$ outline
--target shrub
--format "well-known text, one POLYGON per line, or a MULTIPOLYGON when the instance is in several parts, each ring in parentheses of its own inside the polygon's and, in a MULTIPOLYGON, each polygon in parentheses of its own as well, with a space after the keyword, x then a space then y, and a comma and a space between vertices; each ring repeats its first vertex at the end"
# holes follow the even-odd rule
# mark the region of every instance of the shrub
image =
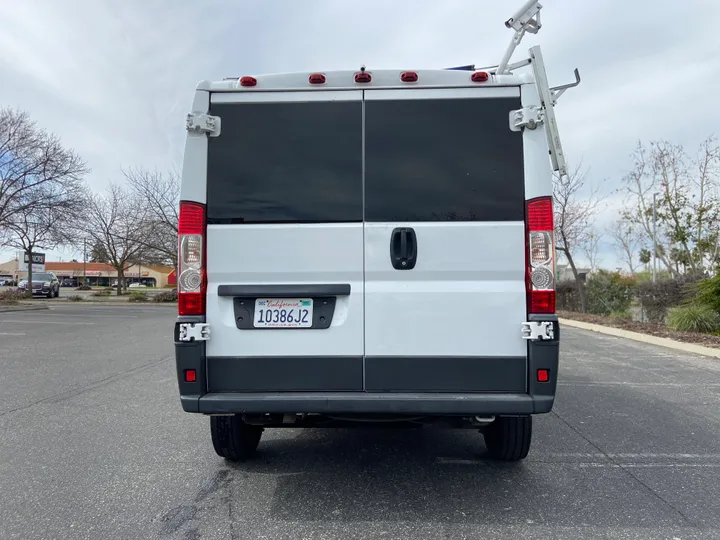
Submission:
POLYGON ((159 293, 153 297, 153 301, 157 303, 174 303, 178 301, 177 290, 172 291, 159 293))
POLYGON ((712 307, 697 304, 670 308, 667 313, 667 326, 672 329, 678 331, 702 333, 713 333, 720 330, 720 315, 712 307))
POLYGON ((604 315, 608 315, 618 312, 627 312, 632 302, 635 285, 634 278, 626 277, 616 272, 610 272, 601 270, 589 278, 585 287, 588 301, 588 311, 593 314, 604 315))
POLYGON ((92 292, 92 296, 97 297, 107 297, 111 295, 111 292, 106 290, 101 290, 103 291, 97 291, 93 293, 92 292))
POLYGON ((141 292, 132 292, 128 300, 130 302, 145 302, 148 300, 147 293, 141 292))
POLYGON ((569 280, 567 281, 562 281, 557 283, 556 288, 556 309, 563 311, 571 311, 578 312, 582 310, 580 299, 575 280, 569 280))
POLYGON ((26 299, 31 297, 28 293, 22 293, 12 289, 0 292, 0 305, 17 305, 21 300, 26 299))
POLYGON ((628 309, 623 311, 616 311, 610 314, 610 318, 619 321, 632 321, 633 317, 632 313, 628 309))
POLYGON ((659 281, 655 283, 649 282, 640 284, 636 290, 636 294, 641 304, 644 314, 650 322, 657 323, 662 323, 669 308, 679 306, 689 301, 695 294, 695 285, 698 279, 693 276, 684 275, 673 279, 659 281))
POLYGON ((78 295, 73 295, 68 297, 68 301, 73 302, 80 302, 84 301, 84 298, 82 296, 78 295))
POLYGON ((720 273, 718 276, 700 281, 697 285, 695 300, 696 303, 708 306, 716 312, 720 314, 720 273))
POLYGON ((86 285, 82 285, 78 287, 74 290, 81 291, 88 291, 93 289, 90 286, 86 285))

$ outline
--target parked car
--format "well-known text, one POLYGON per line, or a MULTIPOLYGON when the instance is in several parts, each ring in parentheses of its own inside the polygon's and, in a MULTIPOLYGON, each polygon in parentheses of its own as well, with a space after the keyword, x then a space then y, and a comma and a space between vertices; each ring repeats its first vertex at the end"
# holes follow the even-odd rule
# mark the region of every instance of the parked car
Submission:
POLYGON ((53 272, 39 272, 32 275, 32 283, 30 283, 25 279, 21 280, 18 286, 18 290, 21 292, 26 292, 31 291, 33 296, 47 296, 48 298, 59 297, 60 284, 58 279, 53 272))
POLYGON ((67 278, 62 281, 61 286, 64 287, 78 287, 79 285, 80 284, 78 280, 74 279, 67 279, 67 278))

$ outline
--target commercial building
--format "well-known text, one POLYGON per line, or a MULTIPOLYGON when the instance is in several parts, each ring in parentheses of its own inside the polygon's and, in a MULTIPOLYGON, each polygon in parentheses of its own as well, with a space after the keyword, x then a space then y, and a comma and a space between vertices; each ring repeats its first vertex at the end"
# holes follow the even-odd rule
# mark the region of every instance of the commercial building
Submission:
MULTIPOLYGON (((86 284, 92 286, 111 286, 117 284, 118 273, 112 266, 102 263, 64 262, 48 262, 45 263, 45 271, 55 273, 61 282, 65 279, 70 279, 81 284, 84 275, 86 277, 86 284)), ((172 267, 153 265, 134 265, 127 268, 124 273, 125 280, 129 283, 138 282, 148 286, 159 287, 174 287, 176 283, 174 270, 172 267)), ((27 276, 27 271, 19 270, 18 259, 14 259, 0 265, 0 280, 5 279, 21 280, 27 276)))

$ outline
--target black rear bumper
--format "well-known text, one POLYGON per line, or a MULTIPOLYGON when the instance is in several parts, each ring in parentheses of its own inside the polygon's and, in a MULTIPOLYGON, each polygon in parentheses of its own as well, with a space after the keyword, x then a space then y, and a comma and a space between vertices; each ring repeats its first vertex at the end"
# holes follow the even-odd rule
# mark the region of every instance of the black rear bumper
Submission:
POLYGON ((364 392, 328 393, 313 392, 309 393, 286 392, 273 394, 223 393, 211 393, 198 397, 180 397, 185 411, 209 414, 246 413, 296 413, 349 414, 448 415, 524 415, 550 412, 555 396, 534 396, 526 394, 467 394, 427 393, 368 393, 364 392))
POLYGON ((384 371, 374 370, 375 374, 381 373, 383 381, 374 381, 368 376, 371 358, 365 361, 366 377, 362 377, 363 359, 341 358, 336 359, 299 357, 292 359, 207 358, 204 342, 181 343, 175 340, 177 373, 182 407, 187 412, 207 414, 256 413, 395 414, 452 416, 457 415, 524 415, 550 412, 554 402, 557 382, 559 351, 559 327, 555 316, 542 317, 555 323, 555 340, 528 342, 527 359, 454 359, 442 359, 434 364, 421 359, 381 359, 384 371), (184 375, 187 369, 195 370, 197 380, 186 383, 184 375), (548 370, 549 380, 543 383, 538 380, 538 370, 548 370), (300 368, 310 372, 301 381, 300 368), (482 380, 484 370, 487 380, 482 380))

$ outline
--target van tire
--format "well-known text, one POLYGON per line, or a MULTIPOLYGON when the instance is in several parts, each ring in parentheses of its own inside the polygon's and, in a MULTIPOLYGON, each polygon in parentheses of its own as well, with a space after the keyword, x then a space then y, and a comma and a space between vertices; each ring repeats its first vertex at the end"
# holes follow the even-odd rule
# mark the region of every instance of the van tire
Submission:
POLYGON ((499 417, 484 430, 483 434, 489 454, 494 460, 513 462, 521 460, 527 457, 530 448, 532 435, 532 416, 519 416, 517 417, 499 417))
POLYGON ((254 426, 246 424, 238 414, 231 416, 214 416, 210 417, 212 442, 215 450, 218 455, 230 461, 245 461, 254 455, 258 446, 263 430, 262 426, 254 426))

